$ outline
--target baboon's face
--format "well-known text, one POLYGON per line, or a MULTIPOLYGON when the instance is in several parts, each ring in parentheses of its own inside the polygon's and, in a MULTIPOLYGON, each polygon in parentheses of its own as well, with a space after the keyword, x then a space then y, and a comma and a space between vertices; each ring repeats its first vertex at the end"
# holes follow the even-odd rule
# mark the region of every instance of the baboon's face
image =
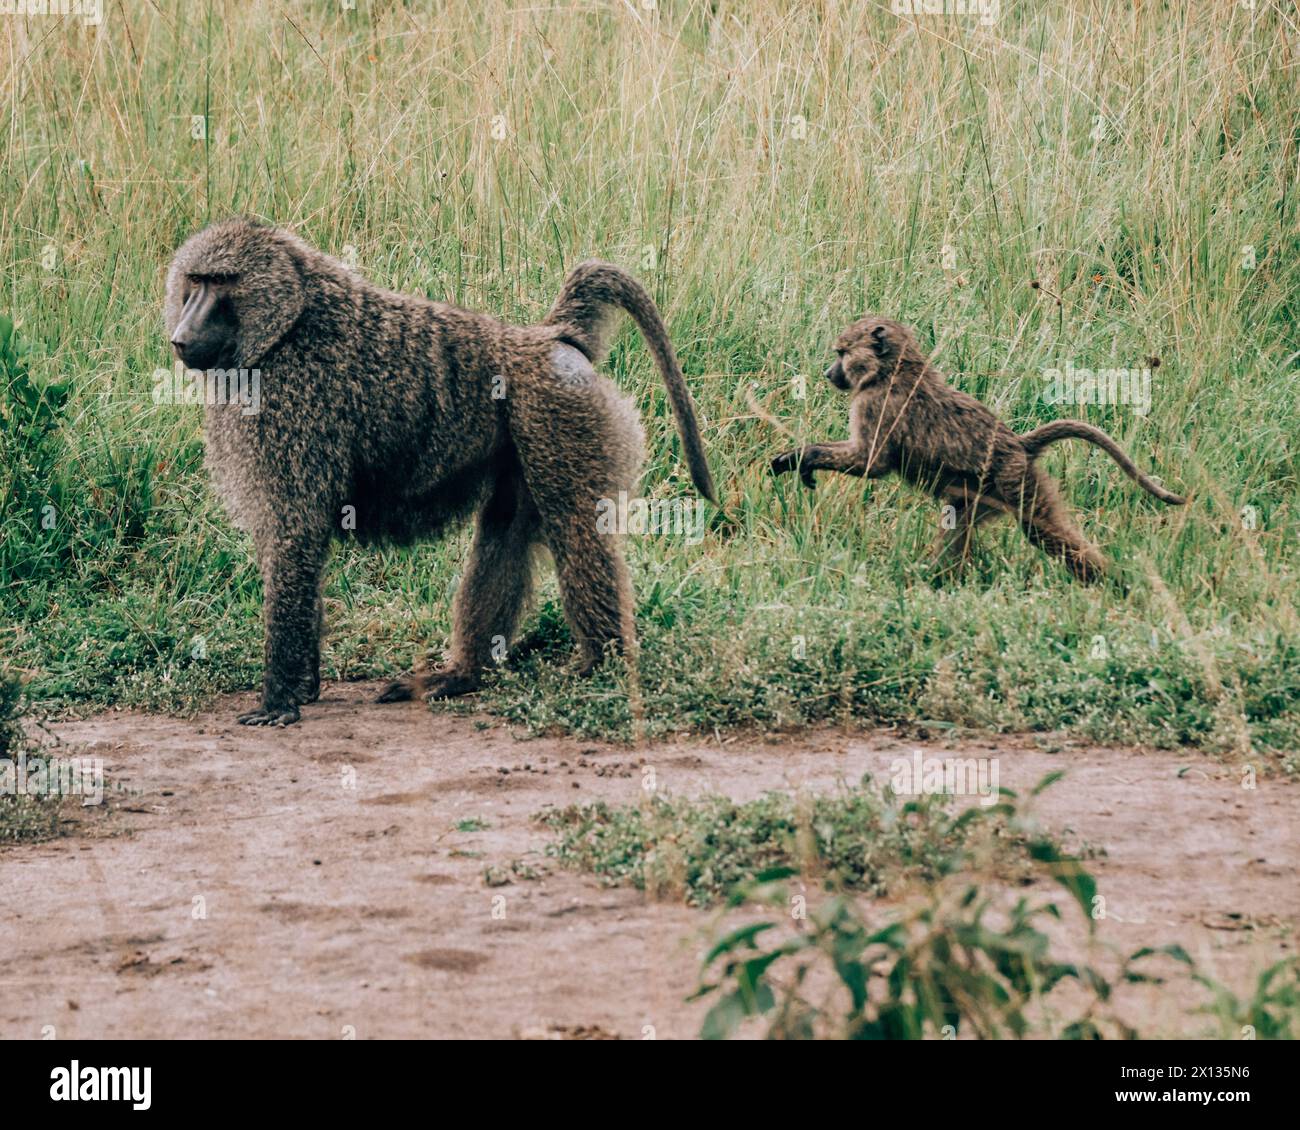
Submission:
POLYGON ((252 367, 296 325, 304 306, 303 280, 296 263, 292 239, 241 219, 216 224, 191 237, 176 253, 168 275, 165 314, 168 338, 177 358, 190 370, 252 367))
POLYGON ((845 390, 860 388, 882 378, 889 378, 905 363, 925 362, 908 328, 891 319, 868 315, 852 324, 836 339, 835 348, 838 358, 825 373, 826 378, 838 388, 845 390))
POLYGON ((234 367, 237 360, 239 320, 235 299, 235 289, 239 281, 238 276, 186 274, 181 281, 180 299, 182 304, 180 319, 170 335, 170 341, 176 356, 187 368, 207 370, 213 368, 234 367))

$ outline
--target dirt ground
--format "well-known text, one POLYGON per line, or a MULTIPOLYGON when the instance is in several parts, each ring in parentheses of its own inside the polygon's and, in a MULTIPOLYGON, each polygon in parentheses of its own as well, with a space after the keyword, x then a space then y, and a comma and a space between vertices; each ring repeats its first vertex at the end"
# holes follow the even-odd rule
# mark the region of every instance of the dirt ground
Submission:
MULTIPOLYGON (((70 837, 0 851, 0 1037, 60 1037, 504 1037, 549 1034, 692 1037, 707 1005, 687 1002, 715 916, 562 872, 497 888, 484 884, 484 869, 523 857, 538 863, 548 834, 529 819, 545 806, 596 800, 635 804, 642 792, 642 761, 654 769, 658 787, 679 795, 718 791, 742 800, 772 789, 826 789, 869 770, 887 781, 890 761, 922 747, 928 756, 999 756, 1002 785, 1024 791, 1053 769, 1069 775, 1041 798, 1037 810, 1047 826, 1106 853, 1091 865, 1108 904, 1099 939, 1123 951, 1177 940, 1220 979, 1241 990, 1265 964, 1293 952, 1300 916, 1300 786, 1268 778, 1246 791, 1237 773, 1200 754, 1099 748, 1039 737, 922 744, 885 731, 683 740, 633 749, 572 740, 516 740, 509 730, 472 717, 431 714, 422 704, 374 705, 375 684, 335 684, 288 730, 251 729, 232 722, 254 697, 238 695, 193 720, 115 712, 51 728, 84 756, 103 757, 110 788, 106 806, 70 837), (482 831, 457 831, 467 821, 483 822, 482 831)), ((1194 1031, 1179 991, 1144 1004, 1143 1033, 1194 1031)))

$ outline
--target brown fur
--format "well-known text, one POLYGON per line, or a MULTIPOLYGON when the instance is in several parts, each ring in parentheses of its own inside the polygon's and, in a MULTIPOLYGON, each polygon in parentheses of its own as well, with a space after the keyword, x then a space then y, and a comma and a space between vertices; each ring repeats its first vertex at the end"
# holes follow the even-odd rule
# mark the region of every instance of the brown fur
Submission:
POLYGON ((935 548, 936 562, 943 570, 960 566, 967 559, 975 526, 1005 513, 1018 521, 1030 541, 1066 564, 1076 578, 1089 583, 1101 579, 1106 567, 1103 557, 1074 524, 1051 477, 1034 462, 1045 446, 1067 437, 1085 438, 1103 449, 1144 489, 1167 504, 1182 505, 1186 500, 1168 491, 1141 472, 1108 434, 1084 422, 1069 420, 1052 422, 1024 435, 1016 435, 979 401, 949 385, 922 353, 909 329, 890 319, 868 316, 851 325, 836 342, 837 360, 825 374, 837 387, 852 391, 849 441, 812 445, 782 453, 770 463, 775 474, 798 470, 805 485, 815 487, 815 471, 822 470, 875 478, 894 472, 955 508, 955 525, 941 533, 935 548))
POLYGON ((630 582, 617 538, 597 533, 597 501, 633 489, 643 456, 643 432, 631 401, 593 367, 604 355, 610 322, 620 309, 631 313, 649 343, 669 393, 692 478, 705 497, 716 498, 690 400, 662 320, 643 287, 619 268, 592 260, 571 272, 552 311, 539 326, 515 327, 483 314, 379 288, 287 232, 236 219, 195 234, 178 250, 168 276, 165 323, 178 356, 191 368, 258 368, 261 375, 261 411, 243 415, 238 405, 207 406, 207 462, 215 485, 235 521, 252 534, 264 580, 265 670, 261 708, 239 719, 248 724, 289 724, 319 691, 320 581, 332 537, 404 544, 440 533, 457 517, 478 514, 473 546, 455 602, 453 635, 445 667, 392 684, 381 699, 456 695, 474 689, 494 653, 511 640, 531 591, 535 548, 545 545, 555 558, 564 609, 577 643, 583 671, 595 665, 609 647, 627 650, 634 644, 630 582), (355 530, 343 529, 345 507, 354 511, 355 530))

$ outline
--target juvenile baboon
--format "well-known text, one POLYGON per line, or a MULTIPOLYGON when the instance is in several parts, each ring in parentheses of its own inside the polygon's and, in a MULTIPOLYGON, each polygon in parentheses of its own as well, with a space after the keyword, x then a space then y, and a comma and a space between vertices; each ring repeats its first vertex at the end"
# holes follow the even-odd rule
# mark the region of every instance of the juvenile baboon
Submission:
POLYGON ((261 706, 238 720, 246 724, 289 724, 318 693, 322 571, 331 539, 349 530, 361 541, 403 544, 440 533, 455 519, 478 513, 473 549, 454 602, 454 630, 446 666, 389 685, 380 701, 462 694, 475 688, 495 646, 509 643, 531 589, 533 547, 546 545, 555 559, 564 609, 578 646, 582 671, 591 670, 609 646, 625 650, 634 644, 629 578, 617 539, 597 532, 597 502, 632 489, 643 455, 643 433, 632 403, 598 372, 618 309, 629 312, 645 337, 666 385, 691 477, 704 497, 717 501, 688 391, 659 313, 642 285, 607 262, 585 261, 570 273, 553 308, 540 325, 516 328, 490 316, 379 288, 287 232, 242 219, 217 223, 190 238, 176 253, 166 283, 165 322, 175 354, 189 370, 257 370, 261 408, 209 403, 204 416, 209 473, 233 520, 253 536, 264 586, 265 664, 261 706))
POLYGON ((1052 478, 1035 463, 1046 446, 1065 438, 1083 438, 1105 450, 1136 483, 1165 503, 1182 506, 1185 499, 1165 489, 1141 471, 1107 433, 1079 420, 1058 420, 1017 436, 977 399, 949 386, 921 351, 909 329, 893 320, 867 315, 840 334, 835 346, 838 357, 824 375, 838 388, 852 392, 848 440, 785 451, 770 462, 776 475, 797 469, 805 486, 815 487, 815 471, 823 470, 876 478, 896 471, 953 508, 935 546, 936 565, 948 571, 965 562, 975 526, 1004 513, 1015 517, 1031 542, 1064 562, 1079 581, 1094 582, 1105 572, 1105 560, 1073 523, 1052 478))

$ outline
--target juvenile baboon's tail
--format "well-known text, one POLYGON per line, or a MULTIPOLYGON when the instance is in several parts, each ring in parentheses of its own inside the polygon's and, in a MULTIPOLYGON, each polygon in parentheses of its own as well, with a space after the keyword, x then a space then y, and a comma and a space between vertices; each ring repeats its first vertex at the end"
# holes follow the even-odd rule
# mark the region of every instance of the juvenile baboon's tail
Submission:
POLYGON ((1153 496, 1169 505, 1184 505, 1187 499, 1167 490, 1139 469, 1113 438, 1099 428, 1079 420, 1059 420, 1041 426, 1021 436, 1020 440, 1031 462, 1049 445, 1063 439, 1080 438, 1091 442, 1109 454, 1124 472, 1153 496))
POLYGON ((567 276, 555 303, 542 324, 560 327, 562 339, 580 350, 596 365, 606 353, 617 310, 626 311, 634 319, 653 355, 666 388, 692 479, 702 496, 717 504, 716 492, 698 428, 691 397, 661 317, 649 293, 633 276, 613 264, 591 259, 576 266, 567 276))

